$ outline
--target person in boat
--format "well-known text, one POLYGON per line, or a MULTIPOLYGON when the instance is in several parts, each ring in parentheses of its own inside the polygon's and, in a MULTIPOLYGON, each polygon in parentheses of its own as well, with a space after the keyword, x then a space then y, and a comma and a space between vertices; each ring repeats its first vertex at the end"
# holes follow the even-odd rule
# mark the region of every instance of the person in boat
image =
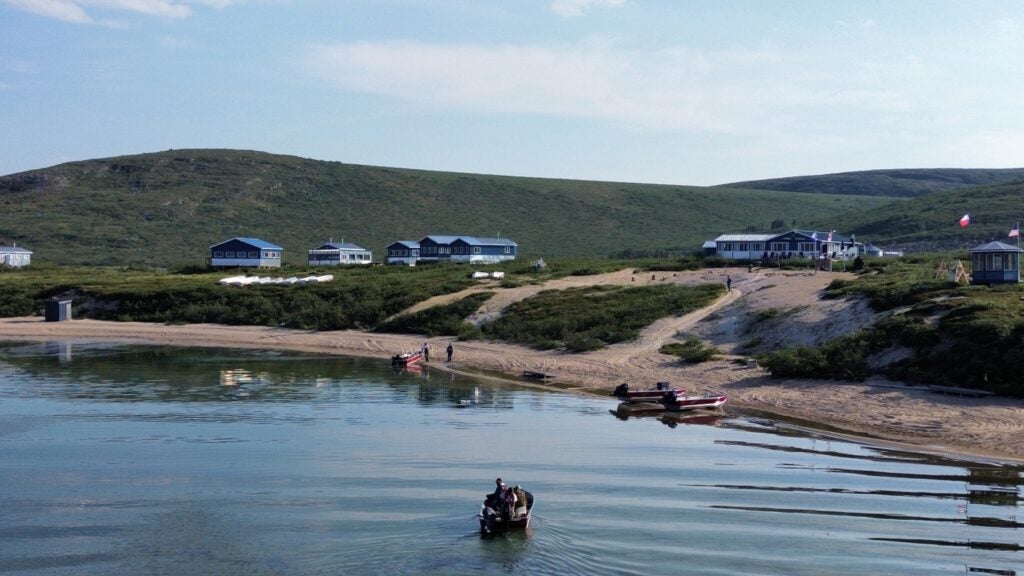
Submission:
POLYGON ((515 485, 512 490, 516 498, 514 513, 514 517, 521 517, 526 515, 528 510, 527 509, 528 503, 525 491, 521 487, 520 485, 515 485))
POLYGON ((495 480, 496 487, 494 491, 486 496, 481 509, 481 514, 484 520, 485 531, 489 533, 493 531, 495 518, 496 519, 504 508, 504 494, 507 489, 506 485, 500 477, 495 480))
POLYGON ((508 488, 506 485, 503 495, 503 505, 502 509, 503 517, 507 519, 515 518, 518 499, 514 489, 508 488))

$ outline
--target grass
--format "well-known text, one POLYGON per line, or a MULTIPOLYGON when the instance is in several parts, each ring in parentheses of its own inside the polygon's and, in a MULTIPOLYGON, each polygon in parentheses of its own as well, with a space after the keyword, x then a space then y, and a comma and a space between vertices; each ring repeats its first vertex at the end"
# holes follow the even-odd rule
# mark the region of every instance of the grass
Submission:
POLYGON ((716 283, 693 287, 673 285, 634 287, 597 286, 556 291, 544 291, 533 297, 509 306, 502 318, 481 327, 485 337, 521 343, 541 349, 563 348, 573 352, 593 350, 615 343, 636 339, 641 329, 662 317, 684 314, 707 305, 724 292, 724 287, 716 283))
MULTIPOLYGON (((432 296, 459 291, 473 284, 466 274, 466 269, 452 264, 417 268, 387 267, 330 270, 336 276, 333 282, 315 285, 234 287, 217 285, 217 280, 231 273, 213 272, 183 274, 151 270, 89 267, 34 267, 0 274, 0 316, 40 315, 45 300, 57 296, 73 298, 74 316, 107 320, 185 323, 202 322, 241 325, 262 325, 324 330, 374 327, 392 315, 432 296)), ((310 270, 294 268, 273 271, 273 275, 304 275, 310 270)))
POLYGON ((509 237, 519 243, 522 260, 622 255, 629 258, 683 253, 724 232, 768 227, 777 218, 802 225, 835 218, 842 213, 884 203, 884 199, 755 190, 512 177, 372 167, 237 150, 175 150, 163 152, 75 162, 0 178, 0 238, 34 250, 33 261, 69 265, 88 264, 141 265, 174 268, 205 263, 210 245, 235 236, 256 236, 284 246, 284 264, 301 265, 307 250, 333 237, 355 243, 372 250, 377 261, 385 259, 385 245, 400 239, 418 239, 429 233, 509 237))
POLYGON ((1024 396, 1024 384, 1019 380, 1024 368, 1024 288, 1020 285, 977 286, 961 285, 933 278, 940 262, 953 260, 957 255, 933 254, 901 260, 869 261, 864 272, 854 281, 833 283, 827 290, 828 297, 865 297, 875 310, 890 312, 872 327, 813 348, 791 348, 775 351, 760 357, 762 363, 774 376, 850 379, 860 379, 877 372, 893 379, 928 384, 939 384, 982 389, 1006 395, 1024 396), (871 357, 895 346, 906 347, 911 353, 909 358, 876 372, 869 368, 871 357))
POLYGON ((681 342, 674 342, 663 345, 659 350, 662 354, 677 356, 681 363, 700 363, 714 359, 722 353, 716 348, 708 345, 696 338, 688 338, 681 342))
POLYGON ((446 305, 435 306, 412 314, 401 315, 376 326, 374 331, 389 333, 421 334, 432 337, 439 336, 463 336, 475 333, 474 327, 466 323, 466 318, 478 310, 480 306, 493 296, 494 292, 479 292, 446 305))

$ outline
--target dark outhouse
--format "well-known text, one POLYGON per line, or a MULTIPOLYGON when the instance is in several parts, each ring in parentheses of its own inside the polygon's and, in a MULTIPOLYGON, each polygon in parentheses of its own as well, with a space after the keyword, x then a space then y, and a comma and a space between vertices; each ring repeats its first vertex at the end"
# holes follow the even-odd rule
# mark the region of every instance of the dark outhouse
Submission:
POLYGON ((1016 246, 997 241, 993 241, 970 250, 972 267, 971 278, 971 284, 977 284, 1020 283, 1020 257, 1022 250, 1016 246))
POLYGON ((45 307, 45 322, 53 322, 69 320, 72 318, 72 300, 58 300, 54 299, 46 302, 45 307))

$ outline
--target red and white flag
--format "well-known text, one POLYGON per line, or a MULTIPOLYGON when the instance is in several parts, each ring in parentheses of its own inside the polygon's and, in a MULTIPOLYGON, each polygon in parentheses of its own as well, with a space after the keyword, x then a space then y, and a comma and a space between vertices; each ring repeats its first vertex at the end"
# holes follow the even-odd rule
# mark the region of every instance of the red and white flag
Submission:
POLYGON ((1019 237, 1020 232, 1019 227, 1019 222, 1015 223, 1011 230, 1009 232, 1008 237, 1019 237))
POLYGON ((959 221, 959 225, 961 228, 965 228, 969 226, 970 222, 970 214, 969 212, 965 214, 964 214, 959 221))

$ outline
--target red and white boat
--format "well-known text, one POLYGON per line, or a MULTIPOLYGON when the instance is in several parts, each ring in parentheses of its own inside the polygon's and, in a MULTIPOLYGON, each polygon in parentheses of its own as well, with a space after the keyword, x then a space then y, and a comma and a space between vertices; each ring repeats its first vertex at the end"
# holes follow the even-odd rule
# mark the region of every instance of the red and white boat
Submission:
POLYGON ((419 351, 414 352, 408 352, 392 356, 391 361, 391 366, 409 366, 423 359, 423 354, 419 351))
POLYGON ((699 409, 714 409, 723 405, 727 400, 727 396, 722 394, 679 395, 670 394, 664 398, 662 402, 665 406, 666 411, 677 412, 699 409))
POLYGON ((625 401, 648 401, 655 402, 659 401, 668 394, 674 393, 678 396, 682 396, 686 393, 685 389, 679 388, 674 388, 667 382, 657 382, 655 387, 641 390, 631 390, 628 383, 619 384, 612 393, 613 396, 625 401))

